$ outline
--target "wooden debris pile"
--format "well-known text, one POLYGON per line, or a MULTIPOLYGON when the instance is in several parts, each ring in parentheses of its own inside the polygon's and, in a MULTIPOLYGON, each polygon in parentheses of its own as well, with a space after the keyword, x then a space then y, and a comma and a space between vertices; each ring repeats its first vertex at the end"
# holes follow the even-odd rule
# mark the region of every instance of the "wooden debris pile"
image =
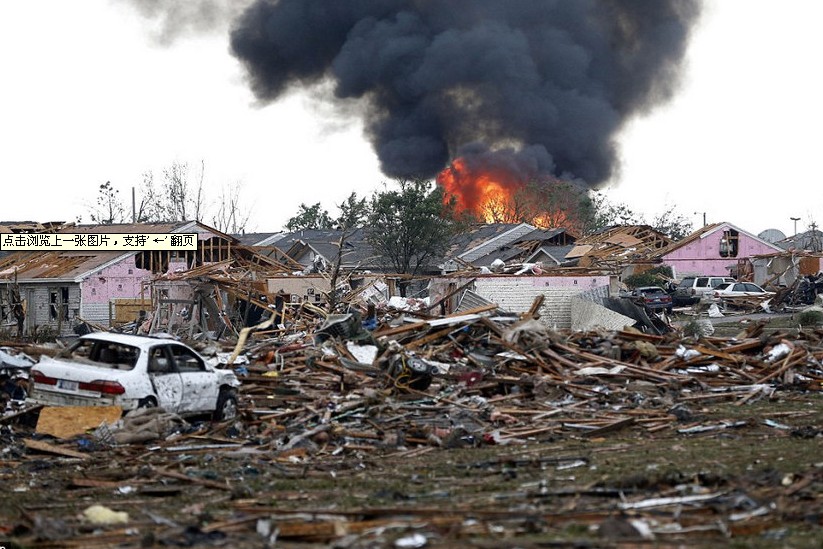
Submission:
MULTIPOLYGON (((506 317, 489 305, 449 316, 381 311, 377 326, 369 331, 355 314, 322 317, 316 310, 294 317, 289 329, 245 331, 234 354, 249 360, 230 362, 242 379, 240 418, 223 424, 204 423, 161 440, 132 445, 51 441, 7 429, 0 434, 10 460, 4 468, 10 489, 21 494, 19 512, 5 521, 28 546, 275 546, 278 542, 340 546, 448 547, 504 539, 567 539, 568 530, 603 540, 632 543, 703 538, 718 542, 753 531, 762 533, 805 501, 819 502, 820 470, 802 470, 789 479, 764 477, 745 489, 714 478, 652 472, 639 462, 636 475, 619 481, 599 478, 610 461, 633 445, 609 440, 669 441, 649 450, 675 460, 675 452, 704 437, 770 432, 802 439, 805 435, 785 422, 802 421, 814 410, 789 410, 762 422, 743 417, 706 418, 706 405, 717 403, 743 407, 789 395, 819 395, 823 381, 823 331, 765 334, 763 323, 754 323, 734 338, 685 338, 680 334, 651 335, 632 330, 572 332, 551 330, 534 319, 532 313, 506 317), (31 490, 59 489, 59 501, 35 500, 31 490), (102 506, 94 512, 117 522, 94 524, 89 517, 91 504, 102 506), (44 455, 65 462, 65 472, 44 465, 44 455)), ((820 436, 819 427, 806 423, 809 437, 820 436)))
POLYGON ((253 423, 271 436, 265 443, 273 448, 304 434, 308 426, 321 429, 324 444, 336 444, 344 450, 350 445, 373 450, 407 444, 436 445, 477 445, 507 441, 547 440, 572 433, 594 436, 629 427, 651 432, 689 428, 685 406, 714 401, 734 401, 740 404, 771 396, 776 390, 821 391, 823 349, 815 332, 808 339, 792 340, 788 334, 761 335, 762 324, 754 324, 736 339, 706 338, 695 341, 682 340, 676 335, 656 336, 629 330, 617 332, 556 332, 535 321, 470 313, 430 320, 414 319, 350 339, 330 338, 317 345, 311 335, 281 343, 269 340, 254 344, 244 383, 245 407, 253 423), (387 367, 397 355, 408 363, 413 358, 427 365, 431 378, 422 391, 408 384, 415 372, 397 373, 387 367))

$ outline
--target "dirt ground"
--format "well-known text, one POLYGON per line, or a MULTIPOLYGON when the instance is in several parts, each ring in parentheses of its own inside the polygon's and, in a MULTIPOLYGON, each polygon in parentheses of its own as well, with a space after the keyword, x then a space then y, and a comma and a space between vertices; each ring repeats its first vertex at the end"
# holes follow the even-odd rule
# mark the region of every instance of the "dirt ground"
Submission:
POLYGON ((267 547, 477 547, 632 546, 637 543, 671 546, 820 547, 823 531, 823 459, 820 430, 823 405, 819 395, 795 395, 745 406, 707 405, 693 410, 704 425, 729 425, 719 430, 652 437, 629 429, 618 436, 546 438, 514 446, 394 449, 378 454, 349 449, 336 454, 273 456, 250 445, 228 450, 177 450, 170 445, 91 450, 83 459, 30 454, 23 457, 12 433, 4 429, 3 502, 0 513, 8 548, 11 540, 24 547, 267 547), (129 514, 126 523, 96 526, 83 519, 83 511, 95 504, 129 514))
MULTIPOLYGON (((109 447, 85 436, 59 441, 33 433, 35 413, 0 422, 0 481, 4 489, 0 511, 0 547, 281 547, 285 548, 462 547, 822 547, 823 531, 823 399, 820 391, 777 386, 772 392, 750 400, 704 395, 683 398, 669 411, 671 424, 654 431, 644 427, 644 403, 630 407, 637 420, 614 422, 596 432, 576 432, 572 425, 504 440, 479 440, 465 432, 433 446, 427 439, 395 437, 392 443, 375 444, 368 433, 349 433, 346 444, 335 443, 335 430, 316 429, 310 444, 274 449, 248 406, 240 419, 227 423, 193 422, 188 429, 166 440, 109 447), (88 509, 102 505, 95 516, 88 509)), ((420 396, 406 403, 404 415, 422 414, 432 402, 420 396)), ((603 409, 621 407, 619 400, 603 399, 603 409)), ((366 412, 363 422, 375 424, 381 419, 366 412)))

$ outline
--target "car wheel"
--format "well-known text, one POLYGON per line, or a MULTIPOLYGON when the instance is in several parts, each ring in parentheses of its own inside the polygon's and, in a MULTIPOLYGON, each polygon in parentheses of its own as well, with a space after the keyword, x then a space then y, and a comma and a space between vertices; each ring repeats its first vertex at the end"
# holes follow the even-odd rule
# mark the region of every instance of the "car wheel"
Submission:
POLYGON ((233 391, 223 389, 219 394, 216 407, 214 414, 214 419, 217 421, 223 421, 232 419, 236 417, 238 412, 236 395, 233 391))
POLYGON ((154 408, 158 406, 157 400, 153 397, 145 397, 139 400, 137 407, 140 408, 154 408))

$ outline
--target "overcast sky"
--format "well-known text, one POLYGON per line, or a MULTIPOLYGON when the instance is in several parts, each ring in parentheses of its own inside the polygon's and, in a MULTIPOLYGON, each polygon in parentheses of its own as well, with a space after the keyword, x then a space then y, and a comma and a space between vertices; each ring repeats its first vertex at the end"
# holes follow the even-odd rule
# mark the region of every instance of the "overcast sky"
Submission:
MULTIPOLYGON (((169 45, 159 45, 145 19, 126 2, 109 0, 0 2, 0 176, 4 180, 0 220, 73 220, 80 214, 88 222, 88 207, 101 183, 111 181, 127 204, 149 169, 158 180, 164 166, 183 161, 198 169, 203 161, 208 194, 216 199, 221 185, 242 184, 246 203, 253 207, 249 230, 278 231, 299 206, 320 201, 331 211, 353 190, 364 196, 389 180, 379 172, 376 155, 362 136, 362 126, 311 97, 294 95, 278 103, 260 108, 244 82, 240 64, 229 54, 226 32, 184 36, 169 45)), ((791 235, 798 216, 797 231, 805 230, 811 222, 823 223, 823 195, 817 157, 823 123, 823 86, 819 58, 823 48, 823 2, 816 0, 711 0, 690 45, 683 88, 672 102, 628 126, 622 137, 622 172, 606 195, 652 217, 672 205, 696 224, 729 221, 754 234, 773 227, 791 235)))

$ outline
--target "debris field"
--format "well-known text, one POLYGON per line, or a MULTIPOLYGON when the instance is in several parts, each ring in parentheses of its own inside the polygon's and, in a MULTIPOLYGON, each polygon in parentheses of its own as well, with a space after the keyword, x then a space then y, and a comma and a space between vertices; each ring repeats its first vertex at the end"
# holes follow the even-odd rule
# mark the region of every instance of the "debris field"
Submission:
MULTIPOLYGON (((219 423, 200 418, 183 418, 159 409, 138 410, 119 419, 106 409, 72 410, 71 417, 88 419, 70 425, 60 410, 9 405, 0 423, 1 475, 6 497, 0 511, 0 539, 28 547, 467 547, 626 546, 638 543, 714 545, 735 541, 798 546, 820 540, 823 523, 823 458, 819 452, 823 426, 823 330, 768 331, 764 322, 750 322, 734 337, 686 336, 680 330, 658 336, 634 330, 575 332, 549 329, 535 318, 539 303, 529 313, 505 316, 489 305, 443 317, 412 311, 382 311, 380 323, 368 330, 358 315, 320 315, 308 309, 287 330, 259 327, 225 343, 195 342, 202 354, 233 368, 242 381, 238 418, 219 423)), ((18 348, 33 356, 49 349, 18 348)))

